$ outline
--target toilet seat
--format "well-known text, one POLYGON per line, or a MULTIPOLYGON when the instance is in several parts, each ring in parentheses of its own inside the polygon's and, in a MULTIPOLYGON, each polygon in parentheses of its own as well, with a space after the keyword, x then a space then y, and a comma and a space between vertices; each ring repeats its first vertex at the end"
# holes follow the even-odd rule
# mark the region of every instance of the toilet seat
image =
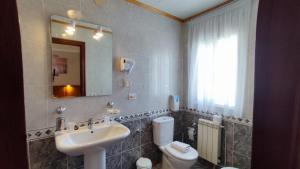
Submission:
POLYGON ((193 160, 197 159, 198 155, 198 153, 194 148, 190 147, 189 151, 185 153, 180 152, 172 147, 171 144, 169 144, 165 146, 166 151, 175 158, 179 159, 180 160, 185 160, 185 161, 189 160, 193 160))

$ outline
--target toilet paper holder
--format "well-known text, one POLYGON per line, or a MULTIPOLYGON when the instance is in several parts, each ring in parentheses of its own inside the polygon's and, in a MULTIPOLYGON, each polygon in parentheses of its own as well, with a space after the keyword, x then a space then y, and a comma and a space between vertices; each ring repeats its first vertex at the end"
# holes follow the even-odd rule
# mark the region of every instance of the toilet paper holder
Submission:
POLYGON ((194 139, 196 135, 195 128, 193 127, 187 127, 188 137, 190 140, 194 141, 194 139))

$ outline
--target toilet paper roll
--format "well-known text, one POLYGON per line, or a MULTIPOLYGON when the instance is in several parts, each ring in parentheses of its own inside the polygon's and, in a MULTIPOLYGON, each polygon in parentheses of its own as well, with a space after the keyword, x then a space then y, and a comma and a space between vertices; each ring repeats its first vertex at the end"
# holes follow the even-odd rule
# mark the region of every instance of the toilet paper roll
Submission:
POLYGON ((195 129, 191 127, 188 127, 188 136, 191 141, 194 141, 194 135, 195 129))

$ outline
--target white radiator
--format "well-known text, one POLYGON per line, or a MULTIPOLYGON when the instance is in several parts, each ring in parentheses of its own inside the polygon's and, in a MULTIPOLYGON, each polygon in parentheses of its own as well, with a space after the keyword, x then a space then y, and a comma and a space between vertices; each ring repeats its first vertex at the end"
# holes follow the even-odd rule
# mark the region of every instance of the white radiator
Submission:
POLYGON ((197 140, 198 138, 197 145, 197 149, 200 157, 216 165, 218 164, 218 159, 220 155, 221 149, 221 131, 220 124, 217 123, 212 121, 203 119, 199 119, 198 122, 198 133, 197 140))

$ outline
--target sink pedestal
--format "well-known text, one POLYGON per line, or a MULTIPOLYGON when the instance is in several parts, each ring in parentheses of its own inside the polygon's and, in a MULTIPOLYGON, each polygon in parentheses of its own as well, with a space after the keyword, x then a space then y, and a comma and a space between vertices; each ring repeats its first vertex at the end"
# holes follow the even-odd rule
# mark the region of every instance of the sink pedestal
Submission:
POLYGON ((106 152, 104 148, 94 148, 97 150, 85 152, 84 155, 84 169, 106 169, 106 152))

